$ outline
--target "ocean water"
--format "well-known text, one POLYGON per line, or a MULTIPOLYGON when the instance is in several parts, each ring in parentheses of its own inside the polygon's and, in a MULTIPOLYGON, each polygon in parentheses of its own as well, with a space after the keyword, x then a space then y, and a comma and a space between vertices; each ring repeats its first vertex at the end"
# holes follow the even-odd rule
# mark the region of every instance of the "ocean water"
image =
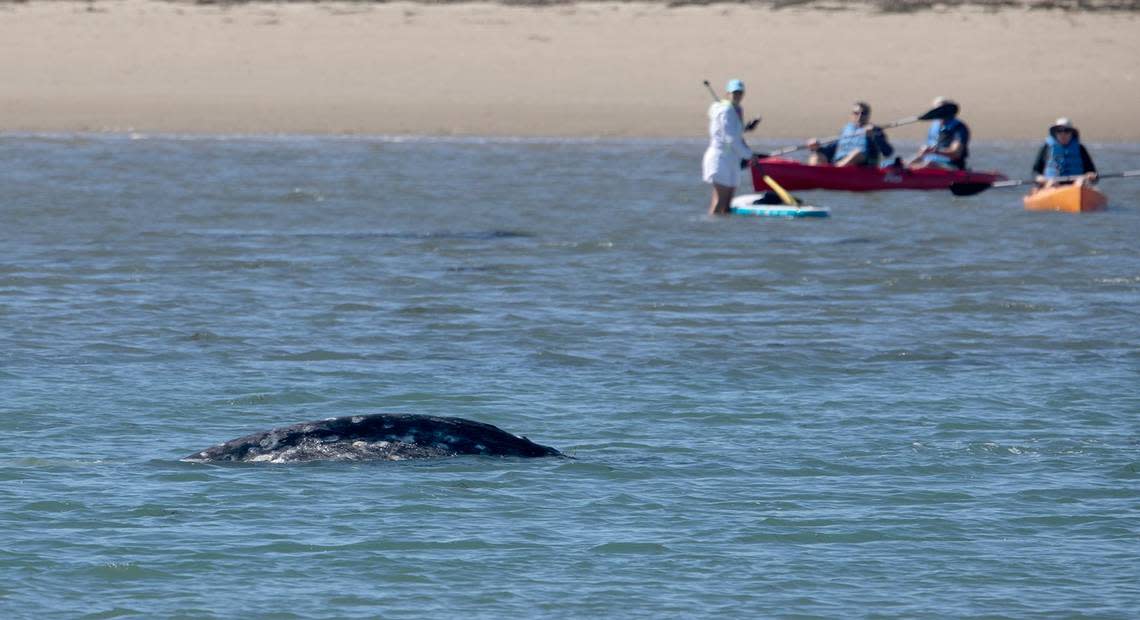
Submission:
MULTIPOLYGON (((831 219, 804 221, 707 217, 698 142, 6 135, 0 137, 0 612, 4 618, 791 617, 1136 617, 1140 594, 1140 181, 1105 180, 1111 210, 1081 215, 1024 212, 1017 188, 957 199, 944 192, 801 193, 813 203, 832 207, 831 219), (575 458, 527 460, 467 457, 423 462, 215 466, 179 462, 195 450, 257 430, 312 419, 379 411, 474 418, 558 448, 575 458)), ((1025 175, 1036 145, 979 142, 974 165, 1025 175)), ((1140 145, 1092 145, 1101 171, 1140 168, 1140 145)))

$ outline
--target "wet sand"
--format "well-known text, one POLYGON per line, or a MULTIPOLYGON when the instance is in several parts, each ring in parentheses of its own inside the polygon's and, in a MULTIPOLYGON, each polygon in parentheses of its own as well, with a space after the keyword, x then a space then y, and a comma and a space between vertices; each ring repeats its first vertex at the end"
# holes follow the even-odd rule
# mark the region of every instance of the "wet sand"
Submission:
MULTIPOLYGON (((143 0, 115 0, 95 4, 51 2, 0 5, 0 131, 123 131, 158 132, 677 137, 702 137, 709 95, 700 82, 706 78, 719 88, 730 77, 741 77, 749 86, 745 112, 764 116, 760 137, 794 138, 833 133, 844 120, 851 100, 871 101, 876 121, 884 122, 924 111, 936 94, 955 97, 978 139, 1037 139, 1056 116, 1072 116, 1089 142, 1140 141, 1140 36, 1140 19, 1132 13, 951 9, 887 15, 868 8, 841 10, 714 5, 671 8, 658 4, 581 4, 540 8, 478 4, 448 5, 334 3, 213 5, 176 4, 143 0), (1075 52, 1061 49, 1068 39, 1080 43, 1075 52)), ((918 138, 921 125, 894 131, 899 138, 918 138)))

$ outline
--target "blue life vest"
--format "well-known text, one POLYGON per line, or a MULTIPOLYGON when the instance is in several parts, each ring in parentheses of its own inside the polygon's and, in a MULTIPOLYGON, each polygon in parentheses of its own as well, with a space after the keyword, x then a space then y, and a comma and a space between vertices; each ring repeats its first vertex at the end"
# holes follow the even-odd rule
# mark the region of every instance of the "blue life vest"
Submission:
POLYGON ((931 123, 926 144, 940 149, 949 147, 956 139, 962 143, 962 153, 959 161, 951 161, 948 157, 938 154, 929 154, 924 157, 927 161, 935 161, 963 167, 968 154, 968 144, 970 135, 968 127, 956 118, 945 120, 936 120, 931 123))
POLYGON ((1043 176, 1050 178, 1065 176, 1079 175, 1085 172, 1081 155, 1081 150, 1079 140, 1075 134, 1068 145, 1063 145, 1051 135, 1045 140, 1048 150, 1046 154, 1043 176))
POLYGON ((836 148, 833 159, 837 161, 842 159, 852 152, 862 150, 865 156, 870 156, 870 149, 868 148, 867 133, 860 128, 857 124, 850 122, 845 125, 842 130, 836 143, 836 148))

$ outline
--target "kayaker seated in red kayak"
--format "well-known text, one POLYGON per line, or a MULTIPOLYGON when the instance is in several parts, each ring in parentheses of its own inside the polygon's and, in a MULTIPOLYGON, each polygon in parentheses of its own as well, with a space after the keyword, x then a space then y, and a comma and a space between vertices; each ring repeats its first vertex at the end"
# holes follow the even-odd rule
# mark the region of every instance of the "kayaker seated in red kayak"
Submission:
POLYGON ((853 104, 851 114, 853 120, 844 126, 835 142, 823 145, 815 138, 808 141, 807 145, 811 153, 807 163, 813 165, 832 164, 837 167, 858 166, 868 166, 877 167, 882 157, 889 157, 894 153, 894 149, 887 139, 882 129, 870 123, 871 108, 867 103, 860 101, 853 104))
POLYGON ((964 170, 969 153, 970 132, 968 126, 957 117, 958 105, 953 101, 940 96, 933 101, 933 107, 950 106, 951 113, 948 118, 931 121, 926 144, 910 162, 908 166, 915 169, 933 167, 964 170))
POLYGON ((1082 184, 1094 182, 1097 176, 1096 168, 1087 150, 1080 142, 1080 135, 1070 119, 1061 117, 1049 129, 1049 135, 1039 151, 1033 167, 1036 176, 1035 181, 1040 188, 1072 183, 1082 184))

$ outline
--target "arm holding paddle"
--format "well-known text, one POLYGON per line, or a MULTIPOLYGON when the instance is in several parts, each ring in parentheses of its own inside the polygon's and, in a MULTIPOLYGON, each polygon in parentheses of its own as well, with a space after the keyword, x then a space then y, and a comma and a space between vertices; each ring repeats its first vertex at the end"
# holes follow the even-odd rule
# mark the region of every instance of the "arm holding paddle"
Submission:
POLYGON ((877 150, 880 156, 888 158, 894 155, 895 151, 894 147, 890 143, 882 127, 875 125, 870 130, 869 140, 873 148, 877 150))
POLYGON ((955 139, 949 146, 943 147, 939 147, 936 145, 925 145, 909 163, 909 165, 916 165, 922 163, 924 159, 927 155, 936 155, 944 157, 952 161, 960 160, 964 151, 964 143, 959 139, 955 139))
POLYGON ((1035 174, 1034 181, 1037 185, 1041 186, 1046 183, 1046 179, 1044 173, 1046 158, 1050 147, 1046 144, 1043 144, 1038 151, 1032 170, 1035 174))
POLYGON ((1091 182, 1095 182, 1098 178, 1098 174, 1095 166, 1086 148, 1082 144, 1080 148, 1083 165, 1086 171, 1086 176, 1091 182))
POLYGON ((838 142, 832 142, 822 145, 818 139, 813 138, 807 141, 806 146, 810 153, 808 160, 809 165, 820 165, 830 163, 833 159, 838 146, 838 142))
POLYGON ((730 126, 734 123, 739 124, 739 129, 733 129, 725 133, 726 147, 730 149, 740 157, 741 161, 740 168, 744 169, 753 164, 758 159, 757 155, 745 141, 743 135, 744 131, 747 131, 742 124, 742 120, 739 114, 739 108, 734 108, 727 111, 726 123, 730 126))
POLYGON ((1039 150, 1032 169, 1035 174, 1033 181, 1040 188, 1051 187, 1068 182, 1075 182, 1079 184, 1096 182, 1097 176, 1095 165, 1084 146, 1080 146, 1083 169, 1087 171, 1074 180, 1045 176, 1046 162, 1050 148, 1048 144, 1044 144, 1039 150))

